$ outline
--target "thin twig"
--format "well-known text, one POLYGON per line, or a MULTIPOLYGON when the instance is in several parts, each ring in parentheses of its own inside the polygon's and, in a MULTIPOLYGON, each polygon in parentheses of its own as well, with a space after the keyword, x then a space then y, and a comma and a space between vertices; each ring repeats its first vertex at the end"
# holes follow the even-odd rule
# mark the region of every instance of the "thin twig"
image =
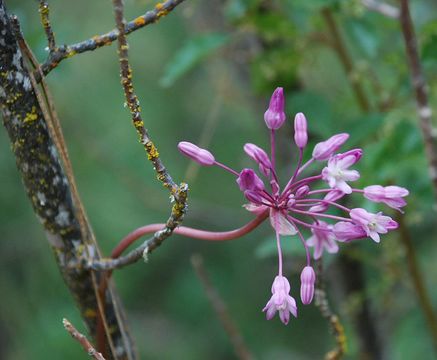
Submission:
POLYGON ((420 305, 423 311, 430 330, 434 347, 437 352, 437 317, 432 305, 431 299, 424 283, 424 279, 419 267, 416 254, 410 234, 404 220, 402 215, 397 216, 397 221, 399 224, 399 237, 404 247, 407 260, 407 264, 413 285, 420 305))
POLYGON ((322 15, 325 21, 331 36, 331 42, 334 49, 337 53, 346 73, 348 79, 355 95, 358 103, 360 107, 364 112, 368 112, 371 108, 367 97, 364 89, 361 84, 359 80, 354 74, 354 65, 352 60, 345 46, 331 10, 328 8, 324 8, 322 11, 322 15))
POLYGON ((50 53, 53 53, 56 49, 55 37, 51 25, 49 18, 49 7, 48 2, 44 0, 40 0, 39 3, 39 11, 41 19, 42 24, 48 41, 48 48, 50 53))
POLYGON ((432 117, 433 113, 428 100, 428 87, 424 77, 418 51, 418 46, 413 24, 410 13, 408 0, 400 0, 401 9, 400 16, 400 23, 403 34, 411 79, 414 90, 420 127, 424 141, 426 153, 428 160, 430 177, 433 184, 435 198, 437 198, 437 130, 432 127, 432 117))
POLYGON ((91 357, 97 360, 105 360, 105 359, 101 353, 96 350, 83 334, 80 333, 68 320, 64 318, 63 320, 63 324, 65 328, 70 334, 82 347, 91 357))
MULTIPOLYGON (((57 47, 54 51, 50 52, 48 57, 41 67, 43 74, 46 75, 52 70, 58 66, 61 61, 74 55, 94 50, 101 47, 109 45, 116 40, 119 35, 119 29, 114 29, 101 35, 97 35, 89 39, 70 45, 64 45, 57 47)), ((127 35, 143 27, 156 22, 161 18, 168 14, 178 5, 186 0, 168 0, 162 3, 158 3, 153 10, 151 10, 127 23, 124 27, 124 33, 127 35)), ((40 81, 39 73, 35 73, 35 78, 40 81)))
POLYGON ((191 257, 191 263, 195 271, 198 278, 203 286, 208 299, 218 318, 229 338, 234 348, 235 353, 238 359, 246 360, 253 359, 253 357, 246 345, 240 332, 230 314, 225 303, 211 281, 204 266, 203 259, 199 254, 196 254, 191 257))
POLYGON ((398 8, 390 4, 385 3, 377 0, 360 0, 363 5, 363 6, 372 11, 378 12, 379 13, 387 17, 397 19, 399 18, 400 12, 398 8))
POLYGON ((326 318, 331 326, 331 330, 335 338, 337 344, 336 348, 328 352, 325 356, 325 360, 338 360, 342 358, 345 353, 347 349, 346 336, 342 325, 339 318, 331 309, 329 304, 324 282, 323 269, 322 260, 318 260, 316 270, 316 277, 315 304, 320 310, 322 316, 326 318))

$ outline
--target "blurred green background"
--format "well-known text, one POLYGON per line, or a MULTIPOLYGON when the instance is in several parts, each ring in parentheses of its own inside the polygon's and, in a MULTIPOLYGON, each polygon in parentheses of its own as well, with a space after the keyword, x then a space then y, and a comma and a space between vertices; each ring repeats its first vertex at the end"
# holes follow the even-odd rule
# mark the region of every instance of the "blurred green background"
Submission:
MULTIPOLYGON (((177 152, 176 145, 181 139, 208 146, 218 160, 237 169, 251 165, 241 148, 247 141, 266 147, 268 139, 263 117, 271 93, 278 85, 285 88, 289 120, 279 133, 279 162, 284 182, 297 156, 291 151, 293 114, 302 110, 308 118, 312 145, 338 132, 351 132, 348 147, 363 146, 365 155, 357 168, 362 172, 358 186, 395 183, 410 190, 405 220, 416 250, 422 275, 435 309, 437 305, 437 284, 436 205, 430 182, 398 21, 366 9, 360 1, 287 0, 281 1, 240 0, 187 0, 167 17, 129 36, 131 63, 145 123, 159 149, 161 157, 176 181, 187 181, 190 186, 189 211, 183 224, 213 230, 228 230, 241 226, 252 217, 240 206, 245 202, 233 178, 217 168, 197 168, 177 152), (348 77, 328 22, 333 18, 353 67, 348 77), (359 102, 351 84, 360 83, 367 105, 359 102)), ((173 236, 144 263, 138 263, 115 273, 116 283, 127 310, 129 321, 142 359, 233 359, 235 354, 191 266, 190 258, 195 252, 204 256, 205 266, 254 356, 260 359, 319 359, 335 345, 327 323, 314 305, 299 308, 299 317, 284 327, 277 318, 266 322, 261 310, 269 298, 277 264, 271 228, 267 223, 238 241, 214 244, 173 236)), ((168 194, 157 181, 133 130, 120 85, 116 49, 114 45, 67 59, 47 77, 63 127, 80 192, 103 252, 107 255, 123 236, 140 225, 165 221, 170 210, 168 194)), ((24 193, 5 131, 0 130, 0 234, 0 357, 6 359, 75 359, 88 357, 61 327, 64 316, 84 332, 83 324, 58 271, 43 232, 24 193)), ((398 232, 393 232, 378 245, 369 240, 341 248, 341 253, 326 258, 327 286, 332 305, 345 325, 350 359, 365 358, 363 350, 371 351, 367 358, 402 359, 433 359, 432 339, 408 272, 405 254, 398 232), (343 264, 350 262, 360 267, 357 274, 343 264), (367 333, 376 341, 372 346, 362 335, 367 333), (353 287, 346 285, 345 276, 352 277, 353 287)), ((51 18, 58 44, 77 42, 114 28, 111 1, 51 1, 51 18)), ((412 13, 418 35, 423 66, 430 87, 431 105, 435 104, 437 79, 437 6, 434 1, 412 1, 412 13)), ((24 34, 40 61, 46 57, 46 40, 38 18, 37 1, 6 1, 9 11, 19 16, 24 34)), ((298 298, 298 274, 305 261, 296 239, 284 239, 286 275, 291 279, 292 295, 298 298)), ((154 1, 126 0, 126 18, 131 19, 154 7, 154 1)), ((394 217, 394 211, 368 203, 355 196, 353 206, 365 206, 371 211, 383 210, 394 217)))

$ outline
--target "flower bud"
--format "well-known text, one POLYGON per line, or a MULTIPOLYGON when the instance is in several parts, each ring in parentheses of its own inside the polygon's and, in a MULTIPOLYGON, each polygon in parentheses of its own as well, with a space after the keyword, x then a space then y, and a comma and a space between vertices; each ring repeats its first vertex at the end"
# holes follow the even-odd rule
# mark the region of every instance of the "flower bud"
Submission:
POLYGON ((244 192, 244 195, 248 201, 249 200, 252 203, 258 205, 262 205, 264 200, 263 198, 258 192, 250 190, 248 190, 244 192))
POLYGON ((303 113, 297 113, 295 117, 294 126, 295 132, 294 137, 296 145, 301 149, 303 149, 307 144, 308 139, 307 130, 307 121, 303 113))
POLYGON ((283 87, 278 87, 273 93, 269 103, 269 107, 264 115, 264 119, 268 128, 274 130, 280 128, 283 124, 286 118, 284 111, 285 101, 284 102, 283 87))
POLYGON ((269 176, 270 172, 271 164, 270 160, 266 152, 261 148, 256 145, 249 143, 248 143, 244 145, 244 150, 249 157, 250 157, 259 164, 260 171, 266 176, 269 176))
POLYGON ((184 142, 178 143, 178 150, 184 155, 195 161, 200 164, 205 166, 209 166, 214 165, 215 161, 214 156, 210 152, 195 145, 189 142, 184 142))
POLYGON ((348 133, 341 133, 331 137, 327 140, 323 142, 318 143, 314 148, 312 155, 314 159, 321 161, 326 160, 346 142, 349 137, 348 133))
POLYGON ((300 187, 299 187, 295 193, 295 197, 297 198, 301 198, 306 196, 310 190, 309 186, 308 185, 304 185, 300 187))
POLYGON ((239 186, 241 191, 251 190, 254 191, 260 190, 264 190, 265 187, 263 182, 256 174, 252 169, 246 168, 241 171, 239 176, 236 180, 239 186))
POLYGON ((303 270, 301 274, 301 287, 300 292, 302 303, 306 305, 306 304, 310 304, 313 298, 314 294, 314 289, 316 277, 313 268, 310 266, 306 266, 303 270))
POLYGON ((406 201, 402 198, 409 194, 409 191, 407 189, 397 186, 388 186, 384 187, 379 185, 373 185, 364 188, 364 197, 372 201, 377 202, 382 202, 391 207, 397 210, 403 212, 400 208, 406 205, 406 201))

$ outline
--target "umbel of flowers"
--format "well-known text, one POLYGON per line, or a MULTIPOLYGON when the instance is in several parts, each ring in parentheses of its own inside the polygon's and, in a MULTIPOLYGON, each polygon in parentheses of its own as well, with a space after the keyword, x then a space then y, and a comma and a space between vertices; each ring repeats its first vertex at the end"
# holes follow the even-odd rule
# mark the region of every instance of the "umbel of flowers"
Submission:
POLYGON ((290 295, 290 283, 283 274, 281 240, 281 236, 293 236, 299 239, 306 252, 306 266, 302 269, 300 295, 303 304, 309 304, 313 300, 316 277, 311 264, 311 258, 308 247, 314 248, 313 259, 320 259, 324 250, 330 253, 335 253, 339 250, 338 242, 348 242, 369 237, 376 242, 380 242, 380 235, 397 228, 398 224, 388 216, 381 213, 371 213, 362 208, 349 208, 336 202, 346 196, 357 193, 374 202, 383 203, 399 211, 407 204, 403 198, 408 195, 408 190, 397 186, 388 186, 372 185, 361 189, 353 188, 350 183, 359 179, 360 175, 357 170, 351 169, 361 158, 363 153, 362 149, 352 149, 342 153, 337 152, 350 136, 346 133, 337 134, 315 145, 310 160, 303 163, 303 155, 308 142, 307 121, 303 113, 296 114, 294 121, 294 143, 298 152, 298 160, 290 178, 285 186, 281 186, 275 166, 275 132, 285 123, 284 101, 283 88, 277 88, 272 95, 269 106, 264 115, 264 119, 270 134, 270 154, 253 143, 244 144, 244 151, 256 163, 259 173, 254 168, 245 168, 238 172, 227 166, 216 161, 212 153, 189 142, 180 142, 178 148, 181 153, 204 166, 218 166, 235 176, 237 184, 248 202, 244 208, 257 215, 263 214, 267 215, 276 234, 276 242, 278 254, 278 273, 273 282, 271 290, 272 295, 263 310, 266 314, 267 319, 272 319, 277 311, 281 320, 285 325, 289 322, 290 314, 297 318, 297 308, 295 299, 290 295), (319 173, 304 176, 310 166, 317 161, 326 164, 319 173), (327 212, 336 207, 343 215, 334 215, 327 212), (312 235, 306 240, 304 236, 303 229, 309 230, 312 235))

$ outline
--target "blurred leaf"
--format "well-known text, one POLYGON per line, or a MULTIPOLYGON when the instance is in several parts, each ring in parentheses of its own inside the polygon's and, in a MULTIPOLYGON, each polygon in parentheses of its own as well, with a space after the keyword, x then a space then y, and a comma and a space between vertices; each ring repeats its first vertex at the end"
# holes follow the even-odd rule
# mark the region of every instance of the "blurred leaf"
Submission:
POLYGON ((377 131, 382 127, 383 121, 383 115, 379 113, 375 113, 371 114, 367 114, 362 116, 357 117, 350 122, 350 126, 344 130, 350 134, 350 138, 347 144, 348 146, 353 147, 360 145, 363 142, 367 140, 372 136, 378 133, 377 131))
POLYGON ((425 61, 427 60, 434 61, 437 57, 437 34, 434 34, 427 39, 423 46, 422 51, 422 57, 425 61))
POLYGON ((368 57, 373 58, 377 57, 378 53, 379 38, 379 34, 375 33, 375 29, 372 29, 370 24, 367 24, 363 22, 353 21, 347 22, 347 26, 349 33, 355 44, 358 44, 368 57))
POLYGON ((171 61, 167 65, 164 74, 160 80, 160 85, 164 87, 170 87, 181 77, 192 69, 207 56, 211 54, 215 50, 224 45, 230 40, 230 36, 226 34, 216 33, 211 33, 189 39, 187 43, 179 50, 171 61))

